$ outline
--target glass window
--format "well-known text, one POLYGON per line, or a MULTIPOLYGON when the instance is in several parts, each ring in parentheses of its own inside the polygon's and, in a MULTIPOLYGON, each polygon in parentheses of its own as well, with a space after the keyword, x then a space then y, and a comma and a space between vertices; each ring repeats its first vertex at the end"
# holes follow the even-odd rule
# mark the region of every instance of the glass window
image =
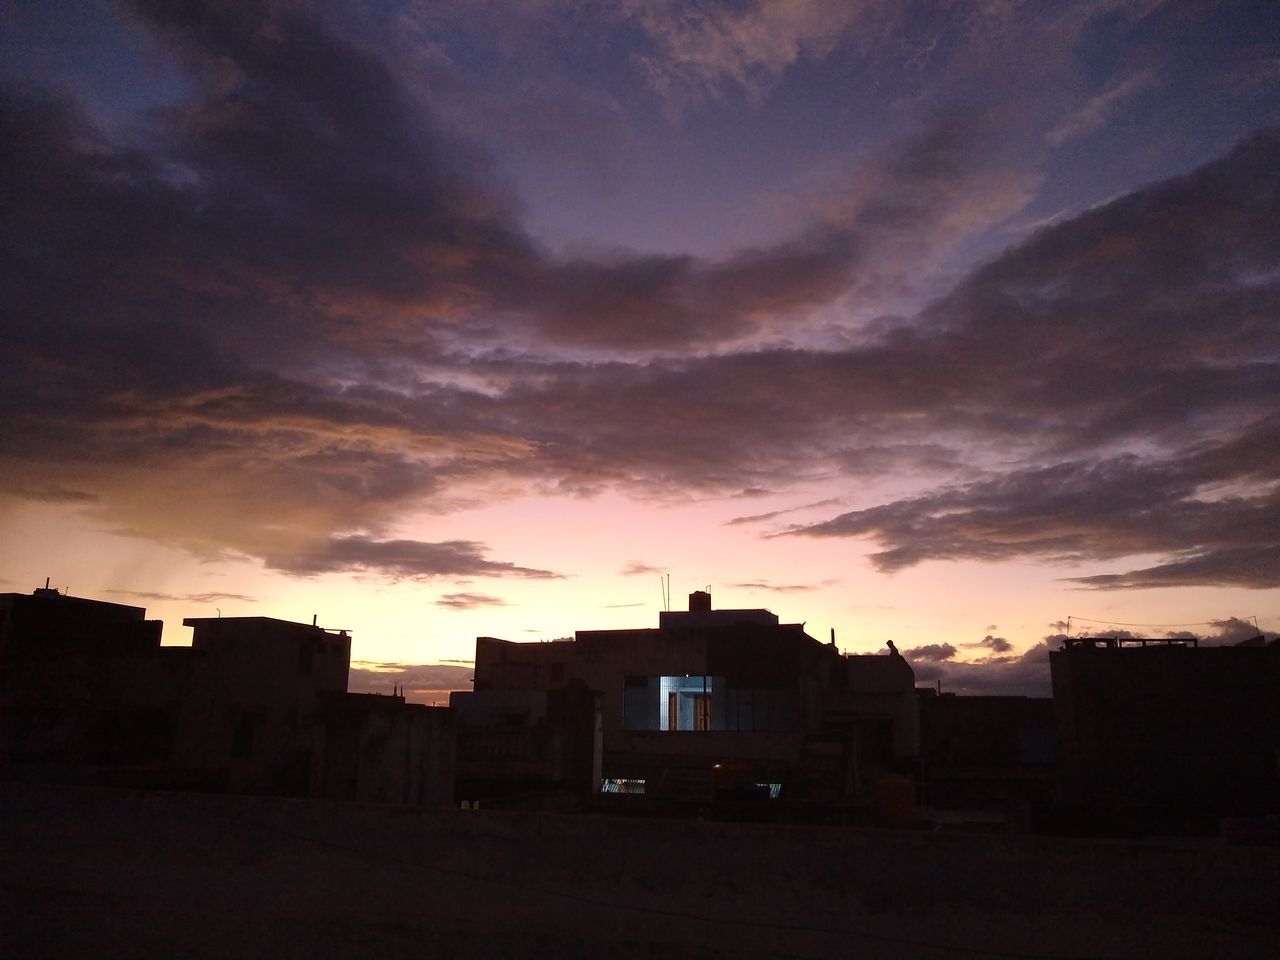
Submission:
POLYGON ((646 783, 645 779, 611 778, 603 778, 601 782, 600 793, 623 794, 644 794, 646 783))

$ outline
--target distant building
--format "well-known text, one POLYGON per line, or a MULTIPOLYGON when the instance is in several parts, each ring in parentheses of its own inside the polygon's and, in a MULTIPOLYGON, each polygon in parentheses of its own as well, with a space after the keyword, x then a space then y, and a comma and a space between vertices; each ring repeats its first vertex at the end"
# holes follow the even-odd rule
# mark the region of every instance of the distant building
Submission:
POLYGON ((161 647, 161 621, 147 621, 144 608, 64 596, 46 586, 31 595, 0 594, 0 777, 57 781, 451 805, 453 789, 453 724, 450 710, 406 704, 403 698, 347 694, 351 642, 348 632, 264 617, 188 618, 183 624, 194 629, 191 647, 161 647))
POLYGON ((782 624, 768 610, 712 610, 710 595, 699 590, 690 596, 689 611, 661 611, 657 628, 577 631, 574 639, 547 643, 516 643, 485 637, 476 639, 475 691, 451 696, 460 722, 460 782, 482 767, 493 777, 501 772, 497 751, 479 749, 478 743, 506 741, 509 758, 505 769, 545 780, 555 761, 542 745, 568 738, 576 744, 573 780, 591 791, 634 793, 680 801, 782 797, 834 803, 867 798, 882 774, 909 765, 917 750, 913 671, 899 656, 848 657, 808 635, 801 624, 782 624), (552 697, 577 691, 583 704, 589 696, 595 708, 572 717, 574 725, 556 733, 550 719, 552 697))
POLYGON ((1193 640, 1069 639, 1050 659, 1057 724, 1061 739, 1061 774, 1064 800, 1081 808, 1180 827, 1198 821, 1210 825, 1217 817, 1280 812, 1280 644, 1264 644, 1261 637, 1242 646, 1200 646, 1193 640))

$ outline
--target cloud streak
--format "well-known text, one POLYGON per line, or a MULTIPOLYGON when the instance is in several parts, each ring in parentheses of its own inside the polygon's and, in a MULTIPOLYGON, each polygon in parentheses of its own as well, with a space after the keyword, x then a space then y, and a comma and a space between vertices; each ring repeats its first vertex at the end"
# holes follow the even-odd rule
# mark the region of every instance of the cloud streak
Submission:
MULTIPOLYGON (((436 543, 407 540, 380 541, 358 536, 331 537, 314 551, 264 558, 268 566, 296 575, 312 575, 343 570, 372 570, 396 579, 431 579, 439 577, 466 577, 471 576, 551 579, 561 576, 550 571, 521 567, 511 563, 491 561, 482 556, 483 545, 472 541, 451 541, 436 543)), ((477 594, 451 594, 471 605, 494 600, 477 594)))
POLYGON ((219 602, 232 601, 244 603, 255 603, 259 602, 256 598, 239 594, 210 592, 202 593, 174 594, 155 592, 109 589, 103 592, 115 596, 154 601, 202 604, 213 604, 219 602))
POLYGON ((500 598, 492 595, 467 592, 443 594, 436 602, 437 606, 455 610, 468 610, 483 607, 501 606, 506 603, 500 598))

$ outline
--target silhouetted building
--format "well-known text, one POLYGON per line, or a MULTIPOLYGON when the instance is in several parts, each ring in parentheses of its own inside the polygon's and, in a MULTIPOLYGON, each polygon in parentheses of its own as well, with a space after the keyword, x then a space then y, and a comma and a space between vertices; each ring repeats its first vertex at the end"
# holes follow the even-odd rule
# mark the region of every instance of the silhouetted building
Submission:
POLYGON ((144 608, 65 596, 46 586, 29 595, 0 593, 0 770, 5 776, 44 779, 75 779, 90 767, 107 780, 166 769, 171 761, 177 710, 188 682, 188 652, 161 649, 161 621, 146 621, 144 608))
POLYGON ((161 647, 161 621, 146 621, 143 608, 64 596, 46 587, 30 595, 0 594, 0 776, 54 781, 387 801, 418 804, 452 804, 453 785, 453 728, 451 711, 406 704, 403 698, 347 694, 351 639, 346 631, 261 617, 185 619, 194 632, 190 647, 161 647))
POLYGON ((1058 748, 1053 699, 1018 696, 962 696, 936 693, 931 687, 918 689, 921 742, 920 778, 924 800, 929 806, 943 810, 990 811, 1023 824, 1033 808, 1042 808, 1054 800, 1058 748))
MULTIPOLYGON (((544 643, 514 643, 484 636, 476 640, 475 691, 451 696, 460 719, 460 780, 483 765, 496 775, 503 769, 498 749, 476 749, 485 736, 535 744, 553 694, 578 689, 599 702, 590 722, 585 711, 572 722, 579 724, 574 781, 608 793, 637 793, 679 801, 779 798, 831 802, 867 799, 878 777, 905 764, 917 751, 913 671, 899 656, 849 657, 807 635, 801 624, 782 624, 767 610, 713 610, 707 592, 692 593, 688 612, 661 611, 658 628, 578 631, 574 639, 544 643), (588 731, 592 732, 591 776, 586 776, 588 731)), ((511 746, 506 771, 525 770, 542 761, 537 748, 511 746)))
POLYGON ((313 741, 312 776, 309 794, 331 799, 375 801, 420 806, 452 806, 454 799, 454 714, 450 709, 405 703, 404 697, 332 692, 320 697, 320 735, 313 741))
POLYGON ((457 721, 457 797, 463 800, 501 801, 520 806, 554 807, 574 805, 597 788, 601 774, 602 742, 600 696, 580 682, 557 683, 545 689, 510 688, 451 693, 450 702, 457 721))
POLYGON ((187 707, 189 725, 184 734, 180 765, 225 771, 226 787, 233 792, 306 794, 310 783, 313 747, 324 726, 319 700, 324 694, 345 693, 350 659, 349 633, 265 617, 185 618, 182 624, 193 628, 192 652, 197 656, 198 670, 187 707))
POLYGON ((920 749, 919 715, 914 690, 914 670, 890 643, 890 655, 844 655, 845 675, 843 684, 836 682, 822 692, 821 721, 825 732, 837 734, 841 743, 848 744, 848 770, 843 792, 863 793, 889 772, 913 772, 920 749))
POLYGON ((1193 640, 1142 640, 1093 638, 1067 640, 1063 648, 1050 654, 1055 707, 1062 748, 1061 771, 1064 800, 1079 807, 1172 828, 1216 822, 1216 817, 1280 812, 1280 645, 1257 642, 1235 646, 1200 646, 1193 640))

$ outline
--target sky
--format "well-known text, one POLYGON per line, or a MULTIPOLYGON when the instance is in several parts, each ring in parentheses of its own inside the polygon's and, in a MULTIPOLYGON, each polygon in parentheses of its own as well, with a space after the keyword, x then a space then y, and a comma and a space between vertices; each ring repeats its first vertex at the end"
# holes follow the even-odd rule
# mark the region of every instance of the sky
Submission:
POLYGON ((1233 640, 1280 627, 1280 6, 1272 2, 913 2, 906 0, 239 2, 11 0, 0 18, 0 590, 27 592, 47 578, 71 594, 145 606, 173 645, 190 642, 183 616, 271 616, 353 631, 353 689, 405 688, 422 703, 467 686, 476 635, 543 641, 586 629, 656 626, 658 610, 708 587, 718 608, 765 608, 852 653, 908 651, 920 680, 963 692, 1048 693, 1045 652, 1070 631, 1233 640))

